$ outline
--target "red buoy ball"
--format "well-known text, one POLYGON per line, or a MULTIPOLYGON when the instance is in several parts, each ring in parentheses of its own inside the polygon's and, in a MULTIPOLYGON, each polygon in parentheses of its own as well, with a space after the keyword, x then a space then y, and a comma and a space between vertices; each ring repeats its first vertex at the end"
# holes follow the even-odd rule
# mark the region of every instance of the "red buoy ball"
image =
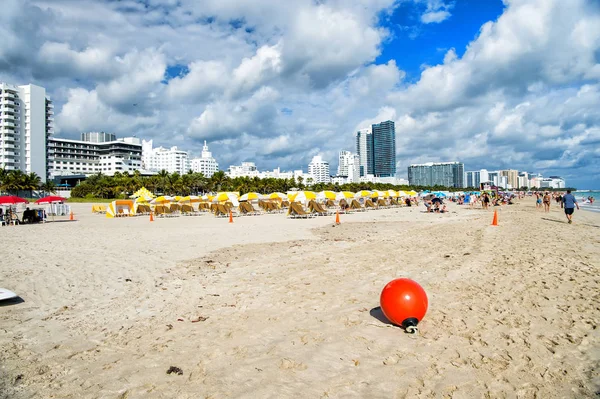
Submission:
POLYGON ((422 320, 425 315, 428 308, 428 299, 425 290, 416 282, 407 278, 399 278, 388 283, 383 289, 381 293, 380 300, 381 308, 386 318, 394 324, 402 327, 409 332, 414 332, 418 323, 422 320))

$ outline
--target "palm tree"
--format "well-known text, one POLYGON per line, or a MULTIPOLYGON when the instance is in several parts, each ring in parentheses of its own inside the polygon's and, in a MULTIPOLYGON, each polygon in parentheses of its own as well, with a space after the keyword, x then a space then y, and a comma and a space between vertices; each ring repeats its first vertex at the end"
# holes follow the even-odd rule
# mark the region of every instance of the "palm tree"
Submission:
POLYGON ((49 180, 48 180, 40 186, 43 191, 45 196, 46 195, 55 193, 56 189, 56 185, 53 181, 49 180))
POLYGON ((156 175, 158 178, 158 188, 160 188, 162 194, 165 194, 165 190, 168 182, 169 177, 169 173, 165 170, 163 169, 156 175))
POLYGON ((225 175, 225 171, 218 171, 211 177, 211 181, 213 186, 216 190, 216 191, 220 191, 222 190, 224 185, 229 181, 229 177, 225 175))

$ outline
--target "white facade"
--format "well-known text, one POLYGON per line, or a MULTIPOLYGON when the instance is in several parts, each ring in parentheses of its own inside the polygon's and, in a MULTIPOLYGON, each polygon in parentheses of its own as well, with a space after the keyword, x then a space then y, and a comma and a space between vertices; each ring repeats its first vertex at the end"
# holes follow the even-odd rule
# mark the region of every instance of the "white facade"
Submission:
POLYGON ((312 184, 321 183, 328 183, 331 181, 329 163, 323 160, 321 156, 314 156, 312 160, 308 166, 308 173, 312 179, 312 184))
POLYGON ((190 165, 188 152, 179 149, 175 146, 168 148, 161 147, 153 148, 153 140, 142 140, 142 160, 143 168, 150 171, 158 172, 164 170, 170 173, 186 174, 190 169, 190 165))
POLYGON ((372 149, 368 146, 369 141, 369 137, 372 133, 372 127, 362 129, 355 133, 356 147, 357 154, 359 154, 359 172, 361 167, 363 171, 363 176, 366 176, 369 172, 368 168, 368 164, 370 160, 369 154, 372 149))
POLYGON ((46 181, 47 175, 47 139, 53 132, 53 104, 46 96, 46 92, 43 87, 32 85, 15 86, 0 82, 0 167, 9 170, 20 170, 26 173, 36 173, 42 181, 46 181))
POLYGON ((540 183, 540 188, 564 189, 566 187, 565 180, 560 177, 556 176, 550 176, 552 177, 542 179, 540 183))
POLYGON ((242 164, 238 166, 239 165, 231 165, 226 173, 230 178, 243 177, 259 177, 260 172, 258 171, 256 166, 254 162, 242 162, 242 164))
POLYGON ((205 140, 202 153, 200 158, 195 158, 190 161, 191 170, 196 173, 202 173, 205 177, 209 178, 218 171, 218 164, 216 160, 212 156, 212 154, 209 150, 205 140))
MULTIPOLYGON (((346 177, 345 182, 349 183, 360 182, 360 158, 358 154, 351 153, 350 151, 340 151, 339 155, 339 159, 337 175, 336 177, 346 177)), ((340 181, 340 178, 335 181, 340 181)))
POLYGON ((48 169, 50 177, 74 175, 89 175, 100 173, 111 176, 116 172, 132 174, 135 170, 142 170, 142 146, 139 138, 131 137, 105 142, 101 142, 78 140, 72 140, 54 137, 48 140, 48 169))
POLYGON ((359 178, 360 182, 381 183, 385 184, 400 185, 409 185, 409 181, 405 179, 396 177, 380 177, 370 174, 359 178))

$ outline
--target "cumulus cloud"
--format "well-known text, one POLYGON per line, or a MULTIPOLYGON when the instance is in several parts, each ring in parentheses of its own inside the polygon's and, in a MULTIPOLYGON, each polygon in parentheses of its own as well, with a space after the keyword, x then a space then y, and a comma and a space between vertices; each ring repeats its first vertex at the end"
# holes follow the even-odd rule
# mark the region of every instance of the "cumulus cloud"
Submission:
POLYGON ((448 11, 453 8, 454 3, 448 3, 442 0, 425 0, 426 8, 425 12, 421 16, 421 21, 425 24, 436 23, 440 23, 449 18, 452 14, 448 11))
MULTIPOLYGON (((466 49, 450 48, 439 65, 425 66, 416 81, 404 81, 403 61, 412 54, 399 54, 384 63, 378 60, 384 46, 395 40, 381 22, 399 3, 393 0, 272 1, 194 0, 99 1, 95 0, 5 0, 0 19, 0 79, 17 84, 32 82, 46 87, 55 102, 57 131, 71 138, 86 130, 102 130, 154 139, 158 145, 176 145, 196 152, 205 138, 222 165, 254 159, 261 169, 281 166, 286 169, 305 167, 311 156, 320 152, 334 165, 338 150, 354 148, 353 131, 388 118, 396 121, 398 172, 404 176, 408 163, 457 159, 465 162, 467 169, 508 167, 563 175, 574 179, 583 170, 600 169, 599 131, 600 121, 600 6, 593 0, 504 0, 505 10, 497 20, 484 23, 466 49)), ((442 22, 457 12, 451 0, 412 0, 418 8, 419 29, 428 30, 427 24, 442 22)))

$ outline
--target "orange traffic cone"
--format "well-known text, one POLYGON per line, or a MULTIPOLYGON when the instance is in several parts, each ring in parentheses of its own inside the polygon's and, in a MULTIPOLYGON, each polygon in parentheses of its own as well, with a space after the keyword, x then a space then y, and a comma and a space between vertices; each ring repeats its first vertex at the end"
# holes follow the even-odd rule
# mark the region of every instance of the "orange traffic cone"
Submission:
POLYGON ((339 211, 336 211, 336 216, 335 223, 339 225, 341 223, 340 220, 339 211))
POLYGON ((74 215, 73 211, 70 212, 70 216, 69 220, 73 221, 74 219, 74 215))
POLYGON ((232 212, 230 209, 229 222, 229 223, 233 223, 233 217, 232 212))
POLYGON ((150 219, 149 217, 150 222, 153 222, 154 220, 153 216, 153 212, 150 213, 150 219))
POLYGON ((492 226, 498 226, 498 217, 497 212, 495 209, 492 223, 492 226))

